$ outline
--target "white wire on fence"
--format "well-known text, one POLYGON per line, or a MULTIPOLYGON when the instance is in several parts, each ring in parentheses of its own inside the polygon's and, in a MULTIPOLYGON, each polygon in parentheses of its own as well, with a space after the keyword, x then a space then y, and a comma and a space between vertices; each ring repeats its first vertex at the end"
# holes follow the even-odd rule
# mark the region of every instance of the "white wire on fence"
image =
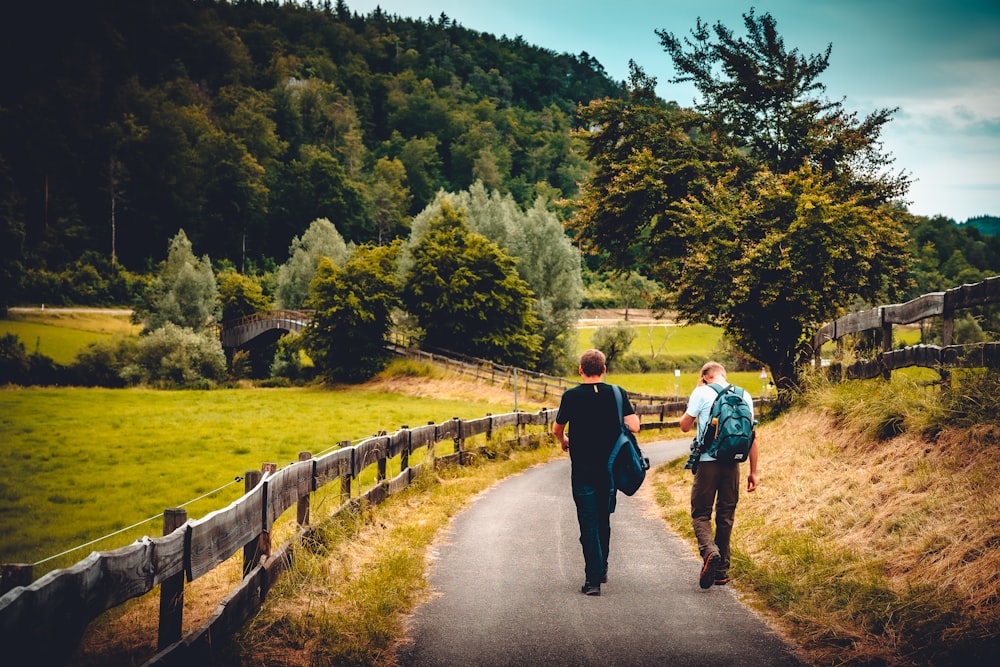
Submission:
MULTIPOLYGON (((62 552, 38 561, 32 564, 33 567, 61 557, 84 548, 91 546, 102 541, 133 529, 152 521, 162 517, 164 513, 160 513, 131 525, 62 552)), ((244 477, 238 476, 234 480, 214 490, 181 504, 177 507, 184 507, 210 496, 235 483, 242 481, 244 477)))

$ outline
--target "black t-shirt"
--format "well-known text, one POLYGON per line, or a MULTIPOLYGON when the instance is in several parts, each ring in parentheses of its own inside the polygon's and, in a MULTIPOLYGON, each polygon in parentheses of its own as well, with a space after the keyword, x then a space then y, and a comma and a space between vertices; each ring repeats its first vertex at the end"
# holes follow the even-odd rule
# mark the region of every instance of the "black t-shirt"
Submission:
MULTIPOLYGON (((621 430, 616 401, 611 385, 602 382, 594 384, 583 384, 568 390, 563 394, 555 422, 569 425, 568 430, 573 479, 583 483, 609 486, 608 458, 621 430)), ((635 414, 626 391, 621 390, 622 396, 623 416, 635 414)))

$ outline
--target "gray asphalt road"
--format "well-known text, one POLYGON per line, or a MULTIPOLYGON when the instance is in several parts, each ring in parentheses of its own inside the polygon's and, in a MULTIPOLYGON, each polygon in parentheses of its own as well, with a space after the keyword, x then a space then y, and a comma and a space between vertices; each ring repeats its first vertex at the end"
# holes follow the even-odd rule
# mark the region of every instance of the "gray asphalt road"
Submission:
MULTIPOLYGON (((579 593, 584 579, 583 561, 569 479, 570 471, 568 457, 508 479, 482 495, 453 522, 445 542, 440 544, 429 580, 436 596, 418 608, 410 621, 409 640, 396 655, 405 666, 454 665, 496 666, 527 665, 677 665, 801 665, 781 638, 741 603, 729 587, 698 588, 700 561, 691 548, 670 532, 656 513, 648 487, 632 498, 621 495, 613 518, 608 581, 598 598, 579 593)), ((654 464, 687 454, 688 440, 676 440, 644 446, 654 464)))

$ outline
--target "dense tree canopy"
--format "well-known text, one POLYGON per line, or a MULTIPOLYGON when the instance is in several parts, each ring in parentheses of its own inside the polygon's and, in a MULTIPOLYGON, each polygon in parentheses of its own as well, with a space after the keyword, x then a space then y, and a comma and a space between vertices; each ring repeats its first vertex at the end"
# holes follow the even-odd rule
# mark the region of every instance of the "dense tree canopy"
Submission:
POLYGON ((442 202, 439 213, 432 218, 411 249, 411 258, 404 282, 403 301, 407 311, 415 317, 424 332, 424 344, 432 348, 442 349, 528 368, 534 368, 541 344, 537 319, 531 308, 533 295, 527 283, 518 276, 514 260, 498 246, 483 236, 470 231, 466 222, 464 209, 456 209, 448 202, 442 202))
POLYGON ((549 210, 544 200, 540 196, 529 209, 523 210, 511 196, 488 190, 482 182, 477 181, 469 190, 457 193, 440 193, 433 203, 414 218, 410 244, 415 244, 425 230, 430 220, 441 214, 441 206, 446 202, 456 210, 461 210, 470 229, 492 241, 515 259, 518 275, 528 284, 534 295, 532 310, 539 323, 542 340, 537 369, 549 372, 559 372, 575 363, 574 325, 582 294, 581 268, 578 251, 573 246, 557 216, 549 210))
POLYGON ((303 337, 306 350, 314 362, 319 375, 329 380, 355 382, 368 380, 384 368, 390 355, 384 341, 391 328, 393 312, 400 304, 400 286, 396 268, 400 247, 399 242, 386 246, 363 245, 355 248, 346 264, 341 268, 325 257, 321 260, 316 276, 310 286, 310 296, 305 304, 316 312, 303 337))
MULTIPOLYGON (((613 82, 589 54, 570 55, 464 28, 445 16, 413 21, 377 11, 359 16, 344 2, 273 2, 269 0, 85 0, 71 4, 21 3, 18 17, 0 24, 0 57, 9 64, 0 94, 0 299, 4 305, 27 303, 134 306, 153 329, 169 321, 192 327, 265 307, 303 307, 323 256, 333 261, 322 277, 328 293, 354 299, 344 280, 368 280, 359 266, 347 267, 350 247, 366 247, 360 256, 384 258, 366 245, 412 236, 404 259, 411 305, 432 344, 557 372, 572 354, 571 328, 585 277, 603 306, 651 305, 660 282, 684 319, 724 325, 732 341, 786 379, 812 328, 859 304, 953 287, 1000 272, 999 220, 985 215, 958 226, 950 219, 910 217, 901 203, 909 181, 880 150, 879 134, 893 112, 882 109, 860 119, 821 96, 830 49, 809 57, 786 48, 769 14, 745 16, 746 37, 699 22, 688 38, 658 32, 681 80, 695 83, 702 98, 693 110, 657 98, 654 81, 633 65, 629 85, 613 82), (574 225, 590 271, 581 275, 578 250, 563 233, 563 221, 579 209, 574 225)), ((1000 335, 1000 314, 976 311, 976 325, 1000 335)))
POLYGON ((771 15, 744 14, 747 38, 737 38, 721 23, 710 29, 700 21, 684 41, 662 30, 658 33, 677 70, 677 81, 692 81, 703 98, 693 112, 665 105, 653 95, 653 81, 634 66, 628 100, 596 100, 583 113, 595 129, 587 137, 595 168, 577 223, 581 238, 590 248, 606 251, 618 267, 627 268, 638 261, 671 289, 674 306, 684 320, 721 325, 736 345, 769 367, 781 386, 795 382, 796 365, 816 327, 859 299, 874 300, 893 294, 906 272, 906 214, 898 200, 908 189, 908 177, 886 171, 892 161, 880 152, 879 133, 892 112, 883 109, 860 121, 823 97, 818 77, 826 69, 829 52, 808 57, 785 47, 771 15))
POLYGON ((281 308, 297 309, 302 307, 309 295, 309 288, 322 258, 329 258, 335 265, 342 266, 348 258, 348 249, 346 243, 334 224, 327 219, 323 218, 313 221, 301 237, 294 237, 289 248, 289 258, 278 270, 276 293, 277 305, 281 308))
POLYGON ((216 260, 242 265, 280 258, 288 243, 318 217, 330 218, 349 242, 384 242, 406 234, 406 219, 424 208, 440 189, 461 191, 478 178, 529 206, 541 190, 572 197, 586 168, 570 135, 578 106, 594 98, 619 95, 621 89, 589 54, 559 54, 524 42, 467 29, 443 15, 433 20, 399 18, 378 10, 365 16, 350 11, 348 3, 301 3, 260 0, 89 0, 62 4, 24 3, 15 19, 0 23, 0 57, 9 65, 0 94, 0 235, 0 284, 16 296, 25 268, 60 270, 90 250, 138 272, 163 258, 163 242, 183 227, 193 244, 216 260))
POLYGON ((211 263, 207 255, 197 258, 194 254, 192 244, 181 229, 170 241, 167 259, 162 263, 156 277, 147 292, 144 306, 136 311, 136 317, 143 323, 146 334, 152 332, 169 323, 182 328, 200 331, 216 321, 220 314, 220 305, 218 297, 218 289, 211 263))

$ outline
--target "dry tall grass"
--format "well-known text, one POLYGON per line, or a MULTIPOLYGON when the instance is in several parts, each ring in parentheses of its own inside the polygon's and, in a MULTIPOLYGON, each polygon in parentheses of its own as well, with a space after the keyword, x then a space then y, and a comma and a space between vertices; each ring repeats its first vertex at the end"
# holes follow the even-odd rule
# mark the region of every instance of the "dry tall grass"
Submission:
MULTIPOLYGON (((916 432, 909 430, 916 424, 927 426, 920 414, 920 398, 879 399, 880 393, 907 393, 910 388, 876 383, 847 390, 848 399, 832 400, 828 392, 814 399, 813 408, 797 409, 760 428, 760 485, 754 494, 742 494, 734 534, 734 571, 739 589, 756 593, 751 597, 806 650, 816 665, 904 665, 997 664, 1000 630, 1000 494, 996 482, 1000 468, 1000 427, 991 425, 916 432), (864 425, 859 410, 881 425, 864 425)), ((687 508, 692 477, 675 464, 656 471, 668 519, 689 535, 687 508)), ((935 411, 934 400, 927 400, 923 410, 935 411)))

